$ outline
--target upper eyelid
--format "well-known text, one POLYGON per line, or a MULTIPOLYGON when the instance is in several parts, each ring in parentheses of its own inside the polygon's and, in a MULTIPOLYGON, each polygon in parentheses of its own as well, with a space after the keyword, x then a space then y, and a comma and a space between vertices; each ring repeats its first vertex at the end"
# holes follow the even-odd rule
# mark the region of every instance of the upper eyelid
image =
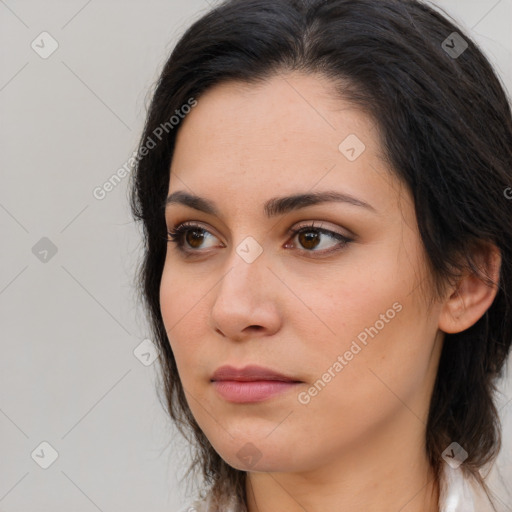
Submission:
POLYGON ((169 231, 175 230, 180 228, 187 229, 200 229, 205 231, 213 235, 218 238, 220 238, 214 233, 213 233, 211 228, 206 227, 200 223, 199 222, 191 221, 183 221, 185 222, 180 222, 175 224, 175 226, 168 228, 168 232, 169 231))
POLYGON ((338 234, 342 234, 337 231, 337 229, 329 227, 329 224, 326 224, 325 221, 302 221, 305 223, 300 223, 295 226, 288 229, 287 232, 297 231, 303 228, 317 229, 323 231, 327 231, 338 234))

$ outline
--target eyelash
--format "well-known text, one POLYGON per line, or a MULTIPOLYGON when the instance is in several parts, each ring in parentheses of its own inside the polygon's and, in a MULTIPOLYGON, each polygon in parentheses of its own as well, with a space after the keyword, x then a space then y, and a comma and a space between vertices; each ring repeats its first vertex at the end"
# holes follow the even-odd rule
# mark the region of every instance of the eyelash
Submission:
MULTIPOLYGON (((341 249, 346 246, 354 240, 336 232, 315 226, 314 223, 307 225, 301 226, 295 229, 290 229, 287 234, 293 238, 304 232, 314 232, 326 235, 339 241, 339 244, 334 248, 322 251, 318 251, 305 249, 301 251, 308 253, 317 253, 326 255, 341 249)), ((186 249, 184 246, 184 242, 183 238, 188 231, 196 231, 209 233, 209 231, 196 224, 192 224, 182 223, 182 224, 168 231, 168 242, 174 243, 179 251, 186 256, 191 256, 196 255, 201 252, 201 249, 186 249)))

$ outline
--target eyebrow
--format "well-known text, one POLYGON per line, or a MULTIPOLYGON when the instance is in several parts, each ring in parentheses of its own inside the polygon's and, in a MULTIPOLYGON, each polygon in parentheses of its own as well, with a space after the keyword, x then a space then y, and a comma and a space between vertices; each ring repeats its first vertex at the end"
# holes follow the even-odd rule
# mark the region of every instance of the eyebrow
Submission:
MULTIPOLYGON (((368 203, 350 195, 333 191, 325 191, 323 192, 315 192, 301 193, 288 196, 276 197, 272 198, 265 202, 264 207, 264 213, 269 218, 283 215, 289 212, 310 206, 330 202, 340 202, 364 208, 376 213, 376 209, 368 203)), ((176 191, 169 195, 164 204, 164 208, 171 204, 181 204, 202 212, 220 217, 219 211, 214 202, 190 193, 183 191, 176 191)))

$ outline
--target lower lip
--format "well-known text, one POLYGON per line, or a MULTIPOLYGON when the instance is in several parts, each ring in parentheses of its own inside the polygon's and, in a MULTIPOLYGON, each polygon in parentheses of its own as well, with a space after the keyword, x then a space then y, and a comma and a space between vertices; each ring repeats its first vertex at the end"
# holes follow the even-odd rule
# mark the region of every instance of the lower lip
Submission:
POLYGON ((217 391, 225 400, 236 403, 250 403, 262 401, 271 397, 289 390, 299 384, 298 382, 284 381, 230 381, 214 381, 213 383, 217 391))

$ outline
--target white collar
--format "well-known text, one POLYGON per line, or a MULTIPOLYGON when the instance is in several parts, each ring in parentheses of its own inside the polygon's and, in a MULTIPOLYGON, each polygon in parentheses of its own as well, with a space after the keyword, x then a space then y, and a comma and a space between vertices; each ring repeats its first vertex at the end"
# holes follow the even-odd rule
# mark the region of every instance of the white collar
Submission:
POLYGON ((455 468, 450 467, 447 463, 443 463, 442 477, 440 484, 440 495, 439 502, 440 512, 485 512, 493 510, 489 501, 484 491, 475 478, 470 476, 466 477, 463 472, 460 466, 455 468))

